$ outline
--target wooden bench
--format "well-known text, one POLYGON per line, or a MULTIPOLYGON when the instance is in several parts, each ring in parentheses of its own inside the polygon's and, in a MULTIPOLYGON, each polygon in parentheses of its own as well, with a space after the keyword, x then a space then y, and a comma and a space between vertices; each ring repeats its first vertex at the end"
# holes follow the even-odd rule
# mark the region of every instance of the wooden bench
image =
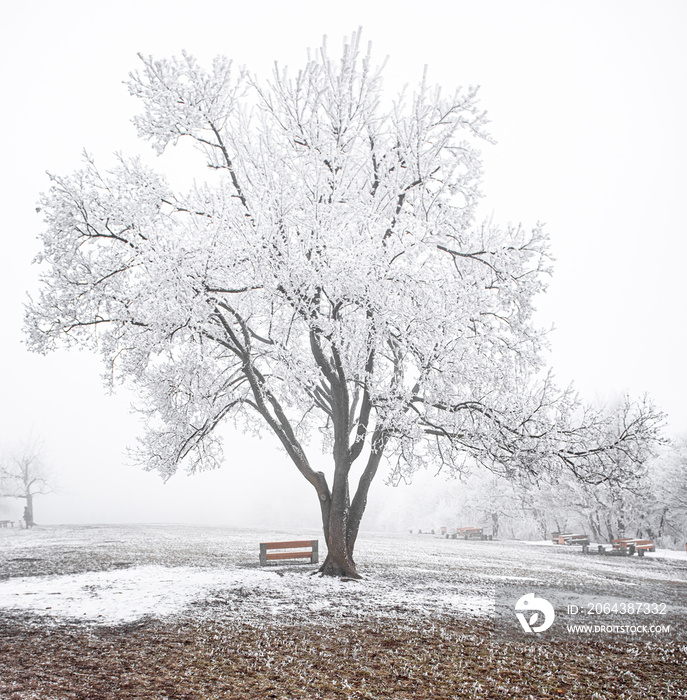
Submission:
POLYGON ((626 550, 633 554, 635 551, 642 554, 646 551, 655 552, 655 545, 654 540, 634 538, 621 538, 612 540, 612 548, 618 550, 626 550))
POLYGON ((562 534, 558 533, 558 539, 557 544, 564 545, 589 545, 589 537, 585 534, 562 534))
POLYGON ((308 540, 304 541, 292 541, 260 543, 260 565, 265 566, 270 562, 275 562, 296 559, 308 559, 309 563, 318 563, 318 540, 308 540), (296 549, 300 551, 283 551, 286 550, 294 550, 296 549))
POLYGON ((483 528, 469 527, 459 527, 450 535, 446 532, 445 537, 448 538, 456 539, 460 537, 466 540, 470 539, 487 540, 491 539, 491 535, 484 535, 483 528))
POLYGON ((14 527, 14 521, 10 520, 0 520, 0 527, 7 528, 5 527, 11 526, 9 527, 14 527))
POLYGON ((458 534, 462 536, 465 539, 483 539, 483 528, 468 527, 458 528, 458 534))

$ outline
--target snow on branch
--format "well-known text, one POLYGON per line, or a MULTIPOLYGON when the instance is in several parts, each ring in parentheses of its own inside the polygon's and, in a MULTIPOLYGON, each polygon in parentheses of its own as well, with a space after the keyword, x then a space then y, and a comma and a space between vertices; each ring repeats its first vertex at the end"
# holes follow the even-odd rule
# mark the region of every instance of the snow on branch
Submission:
MULTIPOLYGON (((310 54, 299 72, 278 67, 266 82, 220 57, 206 70, 190 55, 165 60, 141 56, 142 70, 129 76, 129 89, 143 107, 134 123, 159 154, 186 138, 201 150, 194 189, 176 193, 164 178, 137 160, 119 157, 115 168, 101 173, 88 156, 83 169, 69 176, 54 176, 40 206, 44 216, 41 295, 26 310, 29 347, 45 353, 60 343, 89 344, 102 352, 112 380, 136 387, 147 426, 139 458, 168 477, 184 462, 194 469, 218 466, 222 459, 215 428, 229 420, 249 430, 269 429, 325 501, 330 494, 306 457, 307 444, 318 434, 344 472, 358 459, 367 461, 361 488, 367 489, 384 454, 404 474, 426 465, 459 469, 472 459, 502 474, 534 473, 566 467, 588 481, 623 477, 657 434, 659 419, 649 404, 630 405, 612 416, 581 409, 569 392, 556 390, 550 377, 538 387, 533 379, 543 367, 544 334, 532 323, 533 299, 545 289, 550 270, 547 236, 541 227, 504 227, 475 220, 481 180, 480 143, 487 139, 486 118, 473 88, 446 94, 423 77, 416 92, 389 99, 383 90, 383 69, 361 45, 358 31, 335 60, 326 46, 310 54)), ((364 508, 366 490, 355 503, 364 508)))

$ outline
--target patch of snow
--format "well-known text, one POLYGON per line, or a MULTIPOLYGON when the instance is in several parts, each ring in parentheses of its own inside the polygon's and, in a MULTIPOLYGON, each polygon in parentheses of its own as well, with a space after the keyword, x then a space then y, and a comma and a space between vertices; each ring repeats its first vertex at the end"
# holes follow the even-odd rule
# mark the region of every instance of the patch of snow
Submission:
POLYGON ((554 543, 550 540, 541 540, 539 541, 521 541, 526 544, 540 546, 561 546, 559 545, 554 545, 554 543))
POLYGON ((250 571, 233 572, 185 567, 143 566, 129 569, 101 572, 90 572, 73 575, 13 578, 0 582, 0 608, 29 611, 39 614, 107 623, 130 622, 149 615, 164 616, 179 612, 191 603, 204 596, 212 587, 261 584, 275 575, 267 572, 250 571))
POLYGON ((35 614, 110 624, 130 622, 149 616, 161 617, 181 613, 192 605, 214 605, 213 610, 219 614, 232 615, 247 621, 268 615, 277 618, 303 610, 325 614, 329 612, 354 616, 388 614, 399 608, 421 614, 437 612, 459 612, 465 615, 482 615, 493 609, 493 599, 469 595, 428 596, 426 590, 411 591, 396 588, 388 581, 347 582, 310 576, 303 572, 279 572, 274 570, 228 569, 183 567, 141 566, 127 569, 69 575, 13 578, 0 582, 0 609, 29 611, 35 614))
POLYGON ((662 549, 658 549, 654 552, 645 552, 644 556, 654 558, 660 558, 675 559, 680 560, 687 561, 687 551, 682 550, 662 549))

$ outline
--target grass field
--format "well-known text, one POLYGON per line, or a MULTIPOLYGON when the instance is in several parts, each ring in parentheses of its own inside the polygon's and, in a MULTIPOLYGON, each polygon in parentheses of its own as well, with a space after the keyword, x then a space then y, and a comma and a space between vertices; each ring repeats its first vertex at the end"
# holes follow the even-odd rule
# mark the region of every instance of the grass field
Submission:
POLYGON ((685 683, 687 655, 687 557, 681 553, 629 558, 583 556, 578 549, 537 543, 445 540, 437 536, 362 534, 356 558, 364 581, 349 582, 312 576, 314 565, 258 566, 259 541, 317 537, 319 533, 251 531, 186 526, 57 527, 0 531, 0 698, 17 700, 157 698, 432 698, 687 698, 685 683), (526 634, 515 616, 514 601, 528 592, 551 601, 557 611, 553 626, 539 635, 526 634), (570 631, 570 623, 592 623, 589 630, 570 631), (583 611, 576 616, 565 614, 571 604, 583 611))

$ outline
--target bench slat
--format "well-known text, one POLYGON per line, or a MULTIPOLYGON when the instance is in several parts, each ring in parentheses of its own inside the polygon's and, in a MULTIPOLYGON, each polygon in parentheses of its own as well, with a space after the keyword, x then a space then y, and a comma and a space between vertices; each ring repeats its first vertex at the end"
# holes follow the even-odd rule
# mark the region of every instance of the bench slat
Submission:
POLYGON ((266 560, 279 560, 301 558, 306 558, 310 559, 312 555, 312 551, 299 552, 280 552, 266 553, 266 560))
POLYGON ((261 546, 263 546, 267 549, 282 549, 302 547, 311 547, 313 540, 308 540, 306 541, 297 541, 279 542, 275 542, 261 543, 261 546))

